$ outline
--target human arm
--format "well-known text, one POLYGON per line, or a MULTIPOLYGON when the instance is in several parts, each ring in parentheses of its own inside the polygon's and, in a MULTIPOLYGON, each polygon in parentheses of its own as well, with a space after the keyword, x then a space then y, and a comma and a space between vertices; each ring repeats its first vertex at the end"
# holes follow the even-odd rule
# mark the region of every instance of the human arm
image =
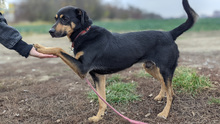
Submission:
POLYGON ((52 55, 42 54, 36 51, 34 47, 33 46, 28 44, 22 40, 22 37, 18 31, 14 28, 8 25, 6 20, 0 12, 0 43, 6 47, 6 48, 17 51, 19 54, 27 58, 29 55, 40 58, 53 58, 57 56, 52 55))

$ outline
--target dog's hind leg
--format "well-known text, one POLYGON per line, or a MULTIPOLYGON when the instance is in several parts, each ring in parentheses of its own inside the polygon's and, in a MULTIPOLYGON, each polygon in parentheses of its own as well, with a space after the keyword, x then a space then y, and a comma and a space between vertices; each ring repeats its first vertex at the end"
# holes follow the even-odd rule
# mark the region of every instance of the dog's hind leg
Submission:
MULTIPOLYGON (((90 74, 92 77, 96 85, 97 92, 99 93, 104 100, 106 100, 105 85, 106 81, 106 77, 105 75, 101 75, 91 72, 90 73, 90 74)), ((105 111, 107 107, 107 105, 99 98, 98 97, 99 105, 99 109, 97 115, 89 118, 88 120, 91 122, 97 122, 103 118, 105 111)))
POLYGON ((165 97, 165 88, 166 88, 164 80, 161 74, 160 75, 160 70, 156 65, 155 63, 151 61, 148 61, 143 64, 143 65, 146 71, 147 72, 153 76, 153 77, 159 81, 161 85, 161 89, 159 93, 154 99, 155 100, 160 101, 164 98, 162 97, 165 97))
POLYGON ((150 61, 146 62, 145 62, 143 66, 144 66, 145 70, 155 78, 160 81, 161 85, 161 89, 159 94, 153 99, 158 100, 163 100, 161 99, 165 96, 165 92, 167 96, 167 101, 166 105, 161 113, 158 114, 158 117, 161 117, 165 119, 167 118, 170 110, 173 98, 173 93, 174 95, 172 87, 172 79, 168 79, 167 83, 165 83, 165 81, 163 77, 160 72, 160 70, 156 65, 154 62, 150 61))
POLYGON ((158 114, 158 117, 161 117, 165 119, 167 118, 170 110, 173 99, 173 93, 174 95, 173 91, 171 78, 170 80, 169 78, 165 89, 166 90, 167 100, 166 106, 164 108, 162 112, 158 114))

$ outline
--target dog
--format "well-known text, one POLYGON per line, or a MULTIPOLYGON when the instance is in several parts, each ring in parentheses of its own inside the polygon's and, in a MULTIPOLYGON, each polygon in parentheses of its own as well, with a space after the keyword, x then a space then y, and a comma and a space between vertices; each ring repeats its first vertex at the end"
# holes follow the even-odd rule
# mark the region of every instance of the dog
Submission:
MULTIPOLYGON (((112 33, 101 27, 92 25, 92 20, 88 16, 86 12, 82 9, 71 6, 64 7, 59 10, 55 17, 56 22, 49 31, 52 37, 62 37, 67 36, 73 44, 75 57, 68 54, 60 48, 50 48, 42 46, 38 44, 34 45, 38 52, 57 55, 81 78, 85 78, 86 74, 89 73, 94 81, 97 90, 104 99, 106 99, 105 88, 106 74, 112 74, 130 67, 134 64, 142 62, 145 70, 161 83, 160 93, 153 99, 159 101, 166 96, 167 100, 166 104, 162 112, 158 114, 158 117, 167 118, 171 107, 174 93, 172 86, 172 80, 179 56, 179 52, 178 47, 175 41, 180 35, 192 27, 196 21, 198 16, 194 10, 190 6, 187 0, 182 0, 183 7, 188 16, 186 22, 170 31, 146 31, 125 33, 121 34, 117 33, 112 33)), ((97 115, 89 118, 88 120, 92 122, 97 122, 103 118, 107 106, 99 98, 99 109, 97 115)))

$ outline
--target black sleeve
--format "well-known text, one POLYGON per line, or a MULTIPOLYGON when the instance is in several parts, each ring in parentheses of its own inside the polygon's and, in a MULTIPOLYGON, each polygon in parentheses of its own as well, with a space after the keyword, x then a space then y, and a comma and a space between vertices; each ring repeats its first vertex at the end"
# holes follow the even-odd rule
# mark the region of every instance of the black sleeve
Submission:
POLYGON ((14 28, 8 25, 6 20, 0 12, 0 43, 6 47, 6 48, 15 50, 16 51, 21 55, 27 58, 29 55, 30 51, 33 46, 32 45, 28 45, 26 42, 22 41, 22 37, 18 31, 14 28))
POLYGON ((30 51, 33 47, 33 45, 29 45, 25 42, 22 40, 18 41, 11 49, 12 49, 16 51, 21 55, 27 58, 29 55, 30 51))

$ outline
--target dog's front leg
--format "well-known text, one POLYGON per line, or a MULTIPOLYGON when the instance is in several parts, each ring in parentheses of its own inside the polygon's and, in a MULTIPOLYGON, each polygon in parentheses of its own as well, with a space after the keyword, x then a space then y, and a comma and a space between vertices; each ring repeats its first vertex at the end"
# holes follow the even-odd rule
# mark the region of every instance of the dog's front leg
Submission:
POLYGON ((38 52, 46 54, 51 54, 55 55, 59 57, 74 71, 79 77, 83 79, 85 77, 86 73, 83 73, 82 70, 82 65, 78 60, 74 58, 70 55, 66 53, 63 49, 59 48, 55 48, 45 47, 38 44, 35 44, 34 46, 37 50, 38 52))
MULTIPOLYGON (((106 76, 104 75, 95 74, 93 75, 92 73, 91 75, 93 78, 96 85, 97 92, 99 93, 104 100, 106 100, 105 86, 106 80, 106 76)), ((107 105, 99 98, 98 97, 99 105, 99 109, 97 115, 89 118, 88 120, 91 122, 97 122, 103 118, 105 111, 107 107, 107 105)))

